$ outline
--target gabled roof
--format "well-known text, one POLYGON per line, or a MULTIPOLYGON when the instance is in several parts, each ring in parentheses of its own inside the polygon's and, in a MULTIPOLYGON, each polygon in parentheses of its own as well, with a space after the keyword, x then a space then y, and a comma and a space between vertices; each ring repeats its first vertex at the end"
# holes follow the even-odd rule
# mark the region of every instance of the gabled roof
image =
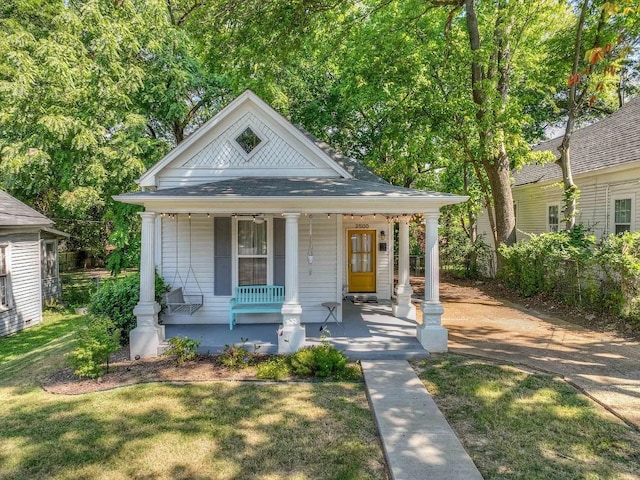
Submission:
MULTIPOLYGON (((184 156, 189 150, 200 142, 211 137, 218 127, 223 125, 225 121, 237 111, 246 106, 250 106, 254 111, 258 111, 280 128, 306 146, 324 166, 335 172, 335 176, 346 178, 352 178, 352 174, 341 165, 348 163, 343 157, 339 158, 322 146, 320 142, 309 134, 297 128, 250 90, 246 90, 212 118, 199 128, 143 174, 137 182, 143 187, 152 187, 157 186, 157 175, 176 160, 184 156)), ((359 168, 358 173, 363 174, 359 168)))
POLYGON ((50 219, 0 189, 0 227, 19 227, 28 226, 49 227, 55 223, 50 219))
POLYGON ((384 183, 389 183, 375 174, 359 162, 338 152, 325 142, 319 139, 299 125, 295 126, 330 158, 339 165, 356 179, 360 180, 384 183))
MULTIPOLYGON (((571 138, 571 163, 573 175, 583 174, 635 162, 640 162, 640 95, 628 102, 611 115, 583 128, 574 131, 571 138)), ((554 163, 542 165, 526 165, 518 172, 514 173, 514 186, 520 186, 528 184, 561 180, 562 176, 560 167, 554 163)), ((559 159, 558 147, 562 141, 562 136, 541 143, 533 149, 537 151, 550 151, 559 159)))

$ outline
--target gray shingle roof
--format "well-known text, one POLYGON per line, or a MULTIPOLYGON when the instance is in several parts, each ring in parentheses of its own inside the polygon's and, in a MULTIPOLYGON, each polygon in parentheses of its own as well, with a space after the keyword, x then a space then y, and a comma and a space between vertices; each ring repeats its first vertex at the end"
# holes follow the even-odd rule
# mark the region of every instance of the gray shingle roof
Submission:
POLYGON ((385 183, 331 177, 325 178, 293 178, 271 177, 243 177, 233 179, 191 186, 171 188, 154 191, 145 191, 130 193, 119 196, 132 198, 139 197, 215 197, 296 197, 361 197, 365 196, 370 198, 391 197, 415 198, 456 197, 455 195, 425 191, 395 186, 385 183))
POLYGON ((51 226, 54 222, 30 207, 0 189, 0 226, 4 227, 27 226, 51 226))
POLYGON ((325 142, 319 139, 299 125, 294 126, 299 130, 329 157, 341 167, 355 178, 361 180, 373 182, 387 183, 386 181, 372 172, 366 167, 359 162, 338 152, 325 142))
MULTIPOLYGON (((573 134, 571 140, 571 162, 573 175, 577 175, 632 162, 640 162, 640 95, 628 102, 618 110, 609 116, 595 123, 577 130, 573 134)), ((542 165, 527 165, 518 172, 514 173, 515 186, 548 181, 559 181, 562 177, 560 166, 553 163, 542 165)), ((562 140, 562 136, 538 144, 534 149, 538 151, 550 151, 559 158, 558 147, 562 140)))

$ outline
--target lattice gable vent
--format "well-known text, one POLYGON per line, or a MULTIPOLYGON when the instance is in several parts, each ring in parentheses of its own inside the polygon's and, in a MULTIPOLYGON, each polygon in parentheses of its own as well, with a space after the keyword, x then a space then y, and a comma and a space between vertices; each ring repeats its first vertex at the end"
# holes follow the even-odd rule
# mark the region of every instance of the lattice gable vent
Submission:
POLYGON ((292 168, 314 168, 313 164, 284 139, 263 122, 254 113, 250 112, 243 116, 188 160, 182 164, 182 168, 211 168, 216 169, 227 168, 285 167, 292 168))

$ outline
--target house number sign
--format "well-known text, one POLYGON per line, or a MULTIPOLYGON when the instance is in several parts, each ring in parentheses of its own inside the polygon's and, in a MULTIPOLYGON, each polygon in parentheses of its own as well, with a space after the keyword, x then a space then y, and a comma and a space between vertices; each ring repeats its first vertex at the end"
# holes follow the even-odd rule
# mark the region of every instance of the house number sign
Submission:
POLYGON ((369 229, 369 224, 357 223, 356 225, 355 223, 355 228, 358 229, 369 229))

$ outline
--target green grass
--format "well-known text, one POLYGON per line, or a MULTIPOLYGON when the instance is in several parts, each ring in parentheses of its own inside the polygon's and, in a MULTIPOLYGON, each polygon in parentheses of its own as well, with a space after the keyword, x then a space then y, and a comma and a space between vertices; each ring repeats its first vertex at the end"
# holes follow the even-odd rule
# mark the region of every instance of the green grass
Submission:
POLYGON ((81 317, 48 313, 43 324, 0 341, 0 479, 188 479, 385 479, 384 461, 362 383, 251 383, 229 382, 186 384, 157 383, 137 385, 104 392, 74 396, 48 394, 39 387, 40 379, 64 366, 64 354, 73 348, 73 331, 85 321, 81 317))
POLYGON ((485 363, 464 357, 447 354, 434 356, 430 360, 414 364, 419 375, 472 457, 485 479, 559 479, 640 479, 640 435, 567 384, 549 375, 527 373, 512 367, 485 363))

